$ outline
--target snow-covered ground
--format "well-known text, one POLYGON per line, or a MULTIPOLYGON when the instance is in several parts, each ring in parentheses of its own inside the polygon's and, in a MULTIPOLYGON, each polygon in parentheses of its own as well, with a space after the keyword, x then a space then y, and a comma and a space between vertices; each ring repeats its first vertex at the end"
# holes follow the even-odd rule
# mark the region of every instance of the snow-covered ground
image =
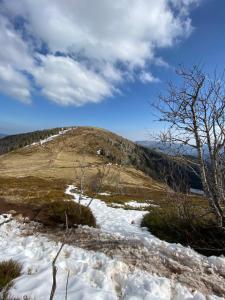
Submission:
POLYGON ((204 191, 199 189, 190 188, 190 193, 201 195, 204 195, 204 191))
MULTIPOLYGON (((57 276, 57 288, 54 300, 65 300, 65 290, 67 278, 69 271, 68 292, 68 300, 109 300, 113 299, 136 300, 213 300, 223 299, 212 295, 205 297, 200 292, 192 291, 171 279, 157 276, 136 268, 132 268, 116 257, 111 258, 100 252, 89 251, 70 245, 64 245, 56 264, 58 269, 57 276)), ((35 234, 34 224, 23 224, 11 219, 11 221, 0 226, 0 261, 12 258, 23 264, 23 275, 16 279, 10 291, 11 295, 22 299, 25 295, 37 300, 47 300, 51 291, 52 279, 52 262, 61 244, 51 241, 42 234, 35 234)), ((140 227, 140 220, 146 212, 134 210, 127 210, 109 207, 102 201, 94 199, 90 206, 102 231, 108 233, 122 237, 133 239, 143 244, 149 249, 153 249, 166 255, 173 255, 185 261, 190 268, 196 264, 208 265, 212 270, 225 269, 225 259, 216 257, 207 258, 198 254, 192 250, 176 244, 170 244, 162 241, 153 236, 145 229, 140 227)), ((74 186, 68 186, 66 193, 72 195, 77 202, 79 194, 74 191, 74 186)), ((84 196, 83 204, 88 203, 90 199, 84 196)), ((0 215, 0 224, 7 219, 0 215)))
POLYGON ((135 201, 128 201, 130 202, 126 202, 125 205, 136 208, 141 208, 148 207, 152 204, 147 203, 143 203, 135 201))
POLYGON ((102 192, 97 195, 107 196, 110 196, 110 193, 106 192, 102 192))
MULTIPOLYGON (((134 201, 131 201, 127 202, 122 203, 124 204, 116 203, 110 203, 110 206, 117 208, 131 208, 129 209, 133 208, 137 209, 139 208, 143 209, 141 208, 159 207, 160 206, 151 203, 134 201)), ((103 192, 102 194, 104 194, 103 192)), ((99 195, 101 195, 100 193, 99 195)))
MULTIPOLYGON (((58 132, 60 133, 53 135, 52 135, 44 139, 39 141, 40 142, 35 142, 31 144, 33 146, 38 145, 42 145, 46 143, 51 141, 59 136, 60 136, 73 129, 74 128, 67 128, 69 129, 65 129, 58 132)), ((26 146, 27 147, 30 145, 26 146)))

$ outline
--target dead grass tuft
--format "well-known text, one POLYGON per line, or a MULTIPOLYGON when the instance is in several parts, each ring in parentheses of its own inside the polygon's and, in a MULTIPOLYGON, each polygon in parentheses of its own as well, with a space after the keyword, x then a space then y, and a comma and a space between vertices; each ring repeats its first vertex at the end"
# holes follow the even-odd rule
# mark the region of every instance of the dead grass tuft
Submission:
POLYGON ((7 260, 0 262, 0 291, 3 291, 3 300, 9 299, 8 298, 8 291, 9 289, 12 285, 12 281, 21 275, 22 265, 16 261, 11 259, 9 260, 7 260))

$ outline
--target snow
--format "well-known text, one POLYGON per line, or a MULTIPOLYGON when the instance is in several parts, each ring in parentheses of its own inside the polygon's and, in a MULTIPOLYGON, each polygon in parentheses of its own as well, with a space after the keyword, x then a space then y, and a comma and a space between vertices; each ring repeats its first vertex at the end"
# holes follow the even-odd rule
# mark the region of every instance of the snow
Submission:
POLYGON ((130 201, 128 202, 127 202, 124 204, 135 208, 149 207, 151 205, 147 203, 142 203, 135 201, 130 201))
MULTIPOLYGON (((138 234, 143 231, 140 227, 140 223, 143 217, 147 212, 140 211, 134 210, 125 210, 122 208, 117 208, 109 207, 106 203, 102 201, 97 199, 93 199, 91 203, 90 207, 96 219, 98 224, 102 230, 111 233, 119 234, 122 236, 129 236, 134 234, 138 234), (136 224, 130 224, 134 222, 136 224)), ((73 186, 69 185, 65 193, 74 196, 74 200, 79 203, 79 193, 72 192, 77 189, 73 186)), ((81 202, 81 204, 87 205, 90 201, 90 198, 83 196, 81 202)))
POLYGON ((101 149, 100 149, 96 151, 97 155, 101 155, 101 149))
MULTIPOLYGON (((57 270, 57 287, 54 300, 60 300, 65 299, 65 290, 67 277, 69 271, 68 294, 68 300, 80 299, 85 300, 115 300, 119 299, 130 300, 206 300, 206 297, 197 291, 194 292, 170 279, 154 275, 136 268, 132 268, 116 257, 111 258, 100 252, 89 251, 65 244, 56 262, 57 270)), ((35 223, 28 223, 22 224, 13 219, 8 215, 4 216, 0 215, 0 261, 12 258, 22 263, 23 267, 22 275, 14 281, 14 285, 10 290, 11 297, 20 297, 21 299, 26 295, 32 299, 45 300, 49 298, 52 282, 52 262, 61 244, 50 240, 42 234, 35 234, 35 223), (26 234, 27 230, 32 231, 33 235, 26 234), (3 223, 8 220, 8 223, 3 223)), ((134 210, 125 210, 121 208, 116 208, 108 207, 102 200, 94 199, 90 206, 102 231, 123 237, 128 237, 141 242, 147 247, 161 251, 169 255, 171 252, 175 255, 187 260, 190 266, 197 261, 203 264, 208 264, 214 268, 225 268, 225 259, 216 257, 207 258, 198 254, 191 249, 183 247, 180 245, 163 242, 152 235, 145 229, 140 227, 140 222, 143 216, 147 212, 134 210)), ((68 186, 66 193, 74 196, 74 201, 78 201, 79 194, 74 191, 75 186, 68 186)), ((215 296, 207 296, 207 300, 223 299, 215 296)), ((82 201, 83 205, 91 200, 87 197, 83 197, 82 201)))
MULTIPOLYGON (((119 298, 128 300, 155 299, 162 300, 171 299, 172 288, 169 279, 154 276, 139 270, 131 271, 127 265, 116 259, 112 259, 103 254, 98 252, 88 251, 65 244, 57 260, 57 287, 54 299, 59 300, 64 299, 65 295, 65 289, 68 272, 70 270, 68 289, 68 300, 80 299, 85 300, 115 300, 119 298)), ((10 223, 2 225, 0 231, 0 239, 1 245, 0 260, 14 259, 22 263, 23 267, 23 274, 19 278, 15 280, 14 284, 10 291, 11 297, 21 297, 28 296, 32 299, 45 300, 49 298, 52 280, 52 262, 60 246, 61 245, 50 241, 45 237, 37 235, 27 236, 21 233, 25 232, 26 225, 20 224, 13 220, 10 223)), ((185 297, 177 299, 189 299, 190 294, 187 290, 185 297)), ((178 288, 176 295, 180 293, 178 288)), ((190 299, 196 299, 192 297, 190 299)))
POLYGON ((159 206, 154 204, 148 203, 143 203, 135 201, 128 201, 130 202, 125 202, 125 205, 136 208, 140 208, 151 207, 157 207, 159 206))
POLYGON ((199 189, 190 188, 190 193, 199 194, 200 195, 204 195, 204 191, 199 189))
POLYGON ((97 195, 110 196, 111 194, 107 192, 106 192, 102 192, 97 195))
POLYGON ((59 131, 59 133, 51 136, 45 139, 41 140, 40 139, 40 144, 42 145, 50 141, 51 141, 57 137, 64 134, 72 129, 73 128, 69 128, 64 130, 59 131))
MULTIPOLYGON (((124 202, 123 204, 117 203, 111 203, 111 206, 117 208, 125 208, 126 206, 130 208, 135 208, 136 209, 141 208, 158 207, 158 205, 154 205, 154 204, 134 201, 130 201, 128 202, 124 202)), ((106 196, 106 193, 102 193, 98 195, 102 195, 105 194, 106 196)))
POLYGON ((111 203, 111 206, 117 208, 122 207, 120 208, 124 208, 124 204, 116 203, 111 203))
MULTIPOLYGON (((42 145, 46 143, 51 141, 57 137, 64 134, 69 131, 73 129, 74 128, 70 128, 63 130, 59 131, 59 133, 54 135, 52 135, 44 139, 39 141, 40 142, 35 142, 31 144, 31 146, 40 145, 38 144, 42 145)), ((26 147, 30 147, 28 146, 30 145, 26 146, 26 147)))

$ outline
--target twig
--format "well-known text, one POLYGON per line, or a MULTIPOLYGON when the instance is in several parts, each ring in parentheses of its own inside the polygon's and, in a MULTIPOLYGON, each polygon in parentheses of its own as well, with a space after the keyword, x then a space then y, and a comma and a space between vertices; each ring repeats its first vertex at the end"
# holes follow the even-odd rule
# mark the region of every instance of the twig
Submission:
POLYGON ((70 273, 70 270, 68 270, 67 278, 66 285, 66 291, 65 300, 67 300, 68 290, 68 285, 70 273))
POLYGON ((68 220, 67 209, 65 210, 65 214, 66 228, 66 234, 68 231, 68 227, 69 229, 68 224, 68 220))
POLYGON ((64 243, 62 243, 59 250, 58 251, 52 263, 52 271, 53 279, 51 292, 49 300, 53 300, 56 288, 56 283, 57 267, 55 265, 57 259, 64 245, 64 243))

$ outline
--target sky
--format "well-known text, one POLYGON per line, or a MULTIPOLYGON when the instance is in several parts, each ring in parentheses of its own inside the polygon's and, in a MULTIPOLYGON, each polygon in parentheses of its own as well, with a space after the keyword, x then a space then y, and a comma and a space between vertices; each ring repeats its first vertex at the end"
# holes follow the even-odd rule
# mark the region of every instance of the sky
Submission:
POLYGON ((213 72, 215 68, 222 70, 225 66, 225 0, 96 0, 37 0, 0 0, 0 133, 11 134, 56 127, 73 126, 94 126, 108 129, 132 140, 148 139, 151 133, 159 131, 163 125, 158 122, 150 104, 158 101, 158 95, 166 90, 166 85, 169 80, 176 81, 175 70, 180 63, 188 67, 194 64, 202 64, 207 72, 213 72))

